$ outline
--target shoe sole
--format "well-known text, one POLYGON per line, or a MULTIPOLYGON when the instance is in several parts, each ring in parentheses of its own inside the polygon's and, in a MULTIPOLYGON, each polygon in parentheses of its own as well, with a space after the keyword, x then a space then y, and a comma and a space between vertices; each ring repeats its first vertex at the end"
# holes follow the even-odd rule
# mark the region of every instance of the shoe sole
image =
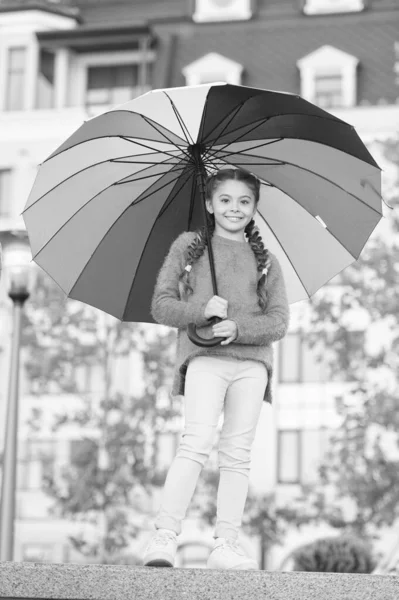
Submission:
POLYGON ((143 565, 143 566, 154 567, 171 567, 175 566, 168 561, 164 559, 153 559, 155 560, 151 560, 143 565))

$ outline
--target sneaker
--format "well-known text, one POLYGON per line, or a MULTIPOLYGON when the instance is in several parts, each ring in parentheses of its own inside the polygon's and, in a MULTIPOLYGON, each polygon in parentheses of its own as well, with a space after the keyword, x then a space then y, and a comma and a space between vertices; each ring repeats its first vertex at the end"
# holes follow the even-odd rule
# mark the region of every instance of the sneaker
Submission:
POLYGON ((158 529, 146 547, 143 560, 143 566, 164 567, 173 567, 177 549, 177 535, 174 531, 166 529, 158 529))
POLYGON ((217 538, 214 543, 214 547, 207 561, 207 568, 214 569, 252 570, 258 570, 258 565, 255 560, 247 556, 237 541, 234 541, 223 538, 217 538))

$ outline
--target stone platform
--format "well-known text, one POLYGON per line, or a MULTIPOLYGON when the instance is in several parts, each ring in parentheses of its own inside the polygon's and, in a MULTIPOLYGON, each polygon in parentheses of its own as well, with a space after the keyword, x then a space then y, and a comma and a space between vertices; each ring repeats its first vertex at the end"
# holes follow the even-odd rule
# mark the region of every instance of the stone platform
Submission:
POLYGON ((399 577, 376 575, 250 571, 223 571, 203 569, 134 567, 129 566, 61 564, 51 564, 0 562, 0 599, 91 600, 399 600, 399 577))

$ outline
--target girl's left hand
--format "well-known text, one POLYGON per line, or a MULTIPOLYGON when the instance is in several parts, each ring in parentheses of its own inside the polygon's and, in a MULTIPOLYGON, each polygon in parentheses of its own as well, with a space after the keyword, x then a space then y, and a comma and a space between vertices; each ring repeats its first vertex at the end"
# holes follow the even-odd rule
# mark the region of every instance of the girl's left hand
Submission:
POLYGON ((226 337, 227 339, 220 344, 222 345, 226 345, 230 343, 236 339, 238 331, 236 323, 234 321, 226 319, 212 327, 212 332, 213 330, 214 337, 226 337))

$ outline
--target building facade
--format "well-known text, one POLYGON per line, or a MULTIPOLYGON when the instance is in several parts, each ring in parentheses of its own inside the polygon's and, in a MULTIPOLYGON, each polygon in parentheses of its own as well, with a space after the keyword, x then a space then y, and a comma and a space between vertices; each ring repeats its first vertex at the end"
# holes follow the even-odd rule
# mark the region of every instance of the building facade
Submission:
MULTIPOLYGON (((38 1, 0 0, 0 243, 6 244, 13 232, 25 229, 21 214, 40 163, 85 120, 149 90, 220 81, 299 94, 353 125, 372 152, 377 152, 376 143, 399 131, 399 0, 119 0, 58 0, 38 1)), ((276 346, 275 406, 264 406, 253 451, 252 486, 261 492, 276 490, 278 501, 288 501, 297 491, 300 484, 312 481, 335 421, 335 400, 342 392, 344 383, 329 381, 325 366, 319 363, 306 341, 306 302, 292 306, 292 323, 287 337, 276 346)), ((16 560, 73 560, 66 544, 57 543, 52 524, 43 529, 47 506, 39 491, 43 463, 22 435, 20 446, 16 560), (39 527, 42 547, 37 541, 39 527)), ((0 283, 0 423, 4 423, 11 328, 11 307, 4 288, 0 283)), ((42 443, 51 446, 56 442, 59 460, 69 461, 79 434, 57 441, 45 438, 42 443)), ((23 416, 33 404, 28 381, 22 376, 23 416)), ((276 568, 286 552, 299 541, 293 534, 286 546, 275 554, 269 568, 276 568)), ((162 457, 172 457, 177 439, 165 434, 162 457)), ((190 557, 185 564, 201 564, 201 560, 190 557)), ((128 363, 120 369, 130 372, 128 363)))

